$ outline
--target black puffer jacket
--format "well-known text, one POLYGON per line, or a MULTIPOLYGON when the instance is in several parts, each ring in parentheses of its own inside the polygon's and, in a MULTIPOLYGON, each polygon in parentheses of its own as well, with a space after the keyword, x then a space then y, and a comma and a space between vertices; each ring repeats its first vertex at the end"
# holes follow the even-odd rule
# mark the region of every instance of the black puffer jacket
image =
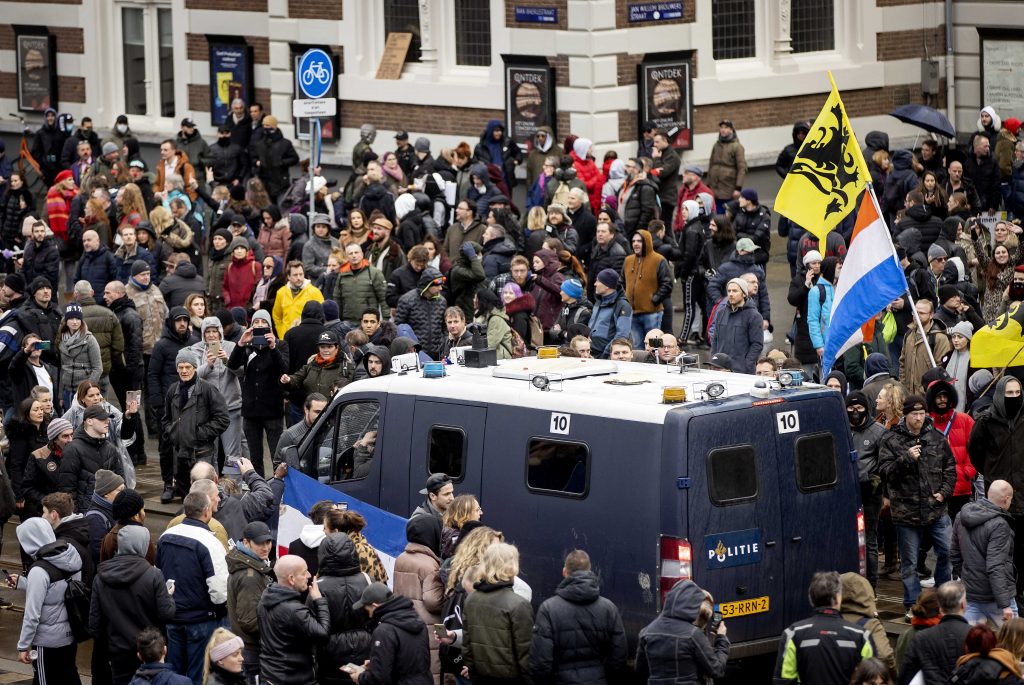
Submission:
POLYGON ((396 595, 375 609, 373 619, 377 624, 371 636, 371 652, 367 671, 360 676, 358 685, 432 685, 431 662, 427 629, 408 598, 396 595))
POLYGON ((920 526, 931 524, 947 513, 946 503, 953 494, 956 481, 956 462, 950 447, 944 435, 934 428, 930 418, 926 418, 920 434, 915 436, 908 430, 904 418, 897 424, 882 443, 879 455, 879 471, 888 486, 893 522, 902 525, 920 526), (908 451, 913 445, 920 445, 922 449, 918 459, 911 458, 908 451), (933 493, 941 493, 944 499, 941 503, 933 497, 933 493))
POLYGON ((991 408, 978 416, 968 440, 968 454, 975 468, 985 476, 986 487, 996 480, 1006 480, 1013 486, 1014 494, 1009 513, 1016 515, 1024 514, 1024 422, 1020 412, 1010 412, 1006 406, 1005 387, 1011 376, 1004 376, 997 384, 994 391, 991 408))
POLYGON ((325 538, 319 548, 318 585, 329 606, 331 620, 329 641, 316 649, 320 685, 348 683, 350 678, 338 669, 348 663, 362 664, 370 656, 370 633, 367 626, 369 622, 366 610, 353 608, 353 604, 359 600, 363 591, 368 585, 367 577, 362 573, 354 544, 345 533, 333 533, 325 538))
POLYGON ((258 619, 261 642, 260 669, 260 680, 267 685, 313 685, 316 681, 312 656, 313 647, 328 640, 331 620, 327 600, 323 598, 313 601, 311 610, 302 603, 300 592, 273 582, 264 592, 258 608, 258 619))
POLYGON ((715 635, 714 647, 709 643, 705 632, 692 623, 697 619, 704 596, 704 591, 692 581, 683 581, 673 586, 666 598, 662 612, 640 632, 636 658, 636 672, 651 685, 680 685, 704 683, 706 678, 724 677, 730 643, 724 635, 715 635))
POLYGON ((948 683, 957 661, 964 653, 964 641, 971 625, 960 615, 944 615, 939 624, 919 633, 915 636, 899 674, 899 684, 907 685, 919 671, 923 672, 925 683, 948 683))
POLYGON ((955 521, 950 554, 954 574, 962 579, 965 586, 968 601, 982 603, 995 602, 998 608, 1009 607, 1016 593, 1015 577, 1013 565, 1014 539, 1012 516, 986 498, 970 502, 962 508, 955 521))
POLYGON ((658 205, 659 185, 653 178, 648 177, 633 184, 622 210, 625 234, 629 240, 637 229, 646 229, 650 221, 658 217, 658 205))
POLYGON ((288 371, 279 347, 271 349, 267 346, 259 347, 235 345, 227 364, 229 370, 244 368, 241 385, 242 397, 241 415, 246 418, 262 418, 271 419, 279 416, 284 394, 282 387, 279 381, 281 375, 288 371))
POLYGON ((428 266, 421 275, 415 289, 406 293, 399 299, 394 324, 408 323, 412 328, 424 351, 433 358, 437 358, 445 336, 444 314, 447 304, 443 297, 439 296, 429 299, 421 295, 434 279, 441 277, 440 271, 428 266))
POLYGON ((99 564, 93 585, 90 616, 90 631, 95 637, 106 636, 110 651, 121 656, 135 655, 137 635, 148 626, 163 627, 175 617, 175 605, 167 590, 162 572, 143 557, 132 554, 121 554, 99 564))
POLYGON ((299 163, 299 158, 290 140, 286 139, 278 128, 271 131, 265 131, 263 137, 258 141, 254 141, 251 147, 251 154, 254 162, 258 162, 258 176, 263 183, 272 202, 276 202, 277 198, 288 189, 289 181, 289 169, 299 163))
POLYGON ((117 450, 107 438, 95 438, 88 435, 83 424, 75 431, 73 440, 63 451, 58 478, 60 492, 70 493, 75 500, 75 511, 86 512, 91 507, 91 500, 95 487, 95 472, 101 469, 106 469, 123 476, 124 472, 120 456, 117 450))
POLYGON ((168 308, 183 306, 189 294, 205 292, 205 285, 203 277, 199 275, 195 266, 190 262, 182 262, 176 267, 174 272, 167 276, 160 282, 159 289, 163 295, 168 308))
POLYGON ((903 231, 910 228, 915 228, 920 232, 921 240, 920 244, 921 250, 927 253, 928 248, 942 235, 943 225, 942 219, 932 214, 931 206, 924 204, 917 204, 906 209, 904 216, 896 225, 894 232, 897 236, 903 231))
POLYGON ((625 667, 628 649, 620 613, 612 602, 601 596, 597 577, 590 570, 571 573, 559 584, 555 596, 548 599, 540 606, 536 618, 531 649, 531 671, 535 683, 553 683, 558 685, 589 684, 603 684, 617 681, 616 675, 625 667))

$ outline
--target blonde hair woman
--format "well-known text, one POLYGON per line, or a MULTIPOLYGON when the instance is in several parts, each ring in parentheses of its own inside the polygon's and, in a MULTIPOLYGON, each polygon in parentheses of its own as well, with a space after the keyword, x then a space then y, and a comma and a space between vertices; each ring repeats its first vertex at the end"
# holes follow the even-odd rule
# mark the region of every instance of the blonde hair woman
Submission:
POLYGON ((876 399, 876 420, 890 430, 898 424, 903 415, 903 403, 906 398, 906 392, 900 383, 888 383, 882 389, 876 399))
POLYGON ((204 656, 203 685, 244 685, 245 681, 242 672, 244 660, 242 652, 243 646, 242 639, 227 629, 217 628, 213 633, 207 645, 204 656))
POLYGON ((513 545, 500 542, 487 547, 483 556, 483 578, 476 586, 475 591, 466 598, 463 616, 465 625, 470 629, 463 632, 463 645, 464 667, 461 675, 470 679, 499 680, 506 682, 528 682, 530 648, 533 630, 533 611, 529 602, 515 593, 512 588, 519 571, 519 553, 513 545))
POLYGON ((447 579, 446 592, 450 595, 456 588, 469 568, 479 565, 482 561, 485 550, 495 543, 503 541, 503 533, 486 526, 481 526, 467 533, 458 546, 452 559, 447 579))
POLYGON ((479 521, 483 513, 479 503, 473 495, 469 494, 457 496, 444 514, 442 537, 442 548, 441 559, 448 559, 454 554, 463 525, 470 521, 479 521))

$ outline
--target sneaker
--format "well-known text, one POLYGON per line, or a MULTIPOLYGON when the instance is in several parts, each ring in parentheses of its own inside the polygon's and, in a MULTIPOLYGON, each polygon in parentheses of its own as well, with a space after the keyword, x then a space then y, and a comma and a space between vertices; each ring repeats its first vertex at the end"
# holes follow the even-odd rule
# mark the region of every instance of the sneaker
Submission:
POLYGON ((900 570, 897 568, 893 568, 882 572, 880 576, 887 580, 896 581, 900 581, 902 578, 900 570))
POLYGON ((908 623, 911 622, 913 616, 912 615, 912 611, 908 608, 905 615, 905 619, 908 623))
POLYGON ((935 588, 935 580, 933 576, 928 578, 921 578, 919 581, 921 588, 935 588))
POLYGON ((169 504, 174 498, 174 491, 172 486, 166 485, 161 495, 160 500, 161 504, 169 504))

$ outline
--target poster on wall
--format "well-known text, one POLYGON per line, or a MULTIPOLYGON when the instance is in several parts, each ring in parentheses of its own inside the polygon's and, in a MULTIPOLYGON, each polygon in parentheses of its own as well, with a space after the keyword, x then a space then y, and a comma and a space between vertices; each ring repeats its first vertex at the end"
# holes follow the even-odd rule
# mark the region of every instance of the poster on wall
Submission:
POLYGON ((691 55, 686 53, 672 56, 663 55, 649 55, 638 67, 638 138, 644 122, 651 121, 657 127, 667 131, 674 147, 680 149, 693 149, 692 128, 692 104, 691 55))
POLYGON ((40 29, 41 33, 17 33, 16 38, 16 62, 18 111, 41 112, 51 107, 56 109, 58 105, 57 93, 56 48, 54 37, 45 33, 45 29, 40 29))
POLYGON ((252 48, 242 41, 226 42, 213 37, 208 37, 210 54, 209 65, 210 75, 210 103, 212 123, 217 126, 224 122, 230 112, 230 104, 236 98, 240 98, 248 104, 254 100, 254 89, 252 48))
POLYGON ((1024 112, 1024 42, 1024 32, 991 31, 981 33, 981 52, 982 100, 977 107, 991 106, 1004 118, 1024 112))
POLYGON ((545 58, 537 58, 502 55, 505 65, 505 100, 506 118, 508 129, 505 133, 526 152, 532 146, 535 133, 542 126, 549 127, 554 133, 557 141, 555 90, 553 70, 545 58))
MULTIPOLYGON (((302 93, 298 83, 299 64, 303 55, 307 50, 315 47, 323 50, 332 56, 334 64, 334 71, 336 75, 340 74, 338 57, 331 52, 330 48, 320 45, 292 45, 293 76, 293 99, 307 99, 306 95, 302 93)), ((340 127, 340 106, 334 117, 321 117, 321 138, 323 142, 339 141, 340 127)), ((300 118, 295 121, 296 129, 296 137, 301 140, 310 140, 310 119, 300 118)))

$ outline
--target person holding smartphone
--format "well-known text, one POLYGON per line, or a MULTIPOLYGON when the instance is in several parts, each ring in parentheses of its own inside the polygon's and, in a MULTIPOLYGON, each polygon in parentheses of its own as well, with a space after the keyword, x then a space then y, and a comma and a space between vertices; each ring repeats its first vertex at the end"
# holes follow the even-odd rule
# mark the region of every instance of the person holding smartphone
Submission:
POLYGON ((241 376, 241 406, 242 430, 248 443, 250 458, 257 473, 262 477, 264 473, 264 458, 263 439, 265 434, 269 446, 276 447, 284 429, 281 408, 284 398, 283 388, 279 382, 280 376, 287 372, 287 363, 278 346, 278 342, 273 332, 271 316, 267 310, 261 309, 254 313, 251 327, 244 331, 227 361, 227 370, 241 376))
POLYGON ((9 376, 11 383, 13 407, 18 407, 22 401, 30 397, 32 388, 38 385, 42 385, 53 391, 58 388, 58 373, 56 368, 43 359, 44 352, 50 349, 50 341, 42 339, 37 333, 27 333, 22 340, 21 348, 11 361, 9 368, 9 376))

